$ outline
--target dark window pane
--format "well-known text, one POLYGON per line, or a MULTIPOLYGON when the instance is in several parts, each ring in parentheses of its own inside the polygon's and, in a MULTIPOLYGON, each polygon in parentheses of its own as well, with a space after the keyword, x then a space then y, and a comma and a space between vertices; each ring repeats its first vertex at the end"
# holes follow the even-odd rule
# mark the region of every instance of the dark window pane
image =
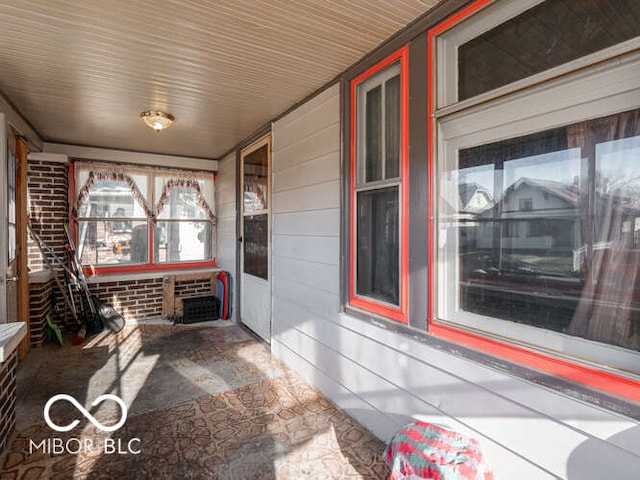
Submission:
POLYGON ((400 143, 400 136, 401 132, 400 123, 400 76, 398 75, 387 81, 385 85, 385 150, 386 154, 385 173, 385 178, 395 178, 399 176, 400 143))
POLYGON ((244 233, 243 237, 244 253, 244 272, 268 280, 268 235, 267 214, 260 214, 262 215, 244 216, 244 233))
POLYGON ((640 109, 502 142, 466 149, 459 153, 459 170, 446 173, 443 178, 441 208, 450 230, 447 234, 457 238, 460 272, 461 308, 467 311, 565 333, 640 351, 640 197, 640 109))
POLYGON ((458 54, 459 78, 459 101, 521 79, 625 41, 640 35, 640 3, 636 0, 548 0, 460 46, 458 54))
POLYGON ((366 97, 366 117, 365 140, 365 178, 367 182, 374 181, 382 179, 382 101, 381 97, 382 93, 382 87, 378 86, 367 92, 366 97))
POLYGON ((356 294, 393 304, 399 306, 399 202, 398 187, 393 187, 371 191, 359 192, 357 198, 357 267, 356 294))

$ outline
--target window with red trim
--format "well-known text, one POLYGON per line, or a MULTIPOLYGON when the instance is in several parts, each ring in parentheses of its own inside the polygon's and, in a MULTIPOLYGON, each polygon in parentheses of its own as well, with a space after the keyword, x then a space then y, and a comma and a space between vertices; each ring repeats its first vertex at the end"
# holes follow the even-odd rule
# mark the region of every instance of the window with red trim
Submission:
POLYGON ((433 261, 430 332, 597 388, 640 401, 640 170, 635 159, 640 155, 640 82, 637 73, 640 63, 640 27, 620 10, 613 19, 591 1, 558 2, 531 0, 510 3, 479 0, 429 32, 429 132, 432 203, 435 207, 435 224, 430 230, 430 242, 437 261, 433 261), (590 39, 569 52, 566 48, 583 29, 574 23, 589 18, 590 39))
POLYGON ((350 291, 350 305, 406 322, 407 314, 407 150, 407 78, 408 56, 406 46, 351 81, 351 220, 350 249, 351 256, 350 291))
POLYGON ((214 182, 212 173, 205 173, 96 164, 77 162, 74 167, 76 192, 72 214, 77 226, 76 235, 77 248, 83 265, 95 267, 99 272, 132 271, 149 269, 209 265, 215 260, 215 217, 213 212, 214 182))

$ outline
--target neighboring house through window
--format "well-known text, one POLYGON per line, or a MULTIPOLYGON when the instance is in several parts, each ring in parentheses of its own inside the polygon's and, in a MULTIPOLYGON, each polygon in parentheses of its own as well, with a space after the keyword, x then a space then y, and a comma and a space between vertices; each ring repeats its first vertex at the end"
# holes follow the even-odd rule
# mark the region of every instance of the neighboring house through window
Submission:
POLYGON ((438 260, 434 263, 431 332, 595 386, 637 399, 639 391, 627 379, 640 380, 640 251, 636 246, 640 221, 640 62, 640 9, 638 2, 626 1, 613 10, 607 0, 490 2, 480 0, 430 32, 430 115, 434 117, 430 138, 436 225, 431 243, 438 260), (469 185, 487 192, 487 204, 471 211, 457 193, 469 185))

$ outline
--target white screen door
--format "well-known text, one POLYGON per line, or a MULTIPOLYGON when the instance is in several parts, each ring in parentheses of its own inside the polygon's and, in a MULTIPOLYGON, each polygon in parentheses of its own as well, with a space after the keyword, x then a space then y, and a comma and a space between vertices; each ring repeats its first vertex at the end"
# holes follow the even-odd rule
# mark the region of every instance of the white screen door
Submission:
POLYGON ((267 136, 241 151, 241 180, 243 196, 241 203, 241 235, 240 239, 241 275, 241 321, 264 340, 270 343, 271 329, 271 229, 270 206, 271 144, 271 137, 267 136))

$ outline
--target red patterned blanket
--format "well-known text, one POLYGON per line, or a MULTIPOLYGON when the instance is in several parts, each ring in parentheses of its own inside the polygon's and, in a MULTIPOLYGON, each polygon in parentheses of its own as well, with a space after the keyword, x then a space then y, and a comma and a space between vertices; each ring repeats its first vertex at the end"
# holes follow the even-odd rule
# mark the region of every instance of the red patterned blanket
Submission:
POLYGON ((483 455, 478 441, 465 435, 428 423, 417 421, 403 427, 393 436, 384 453, 384 457, 391 470, 390 480, 426 479, 439 480, 495 480, 492 471, 483 455))

